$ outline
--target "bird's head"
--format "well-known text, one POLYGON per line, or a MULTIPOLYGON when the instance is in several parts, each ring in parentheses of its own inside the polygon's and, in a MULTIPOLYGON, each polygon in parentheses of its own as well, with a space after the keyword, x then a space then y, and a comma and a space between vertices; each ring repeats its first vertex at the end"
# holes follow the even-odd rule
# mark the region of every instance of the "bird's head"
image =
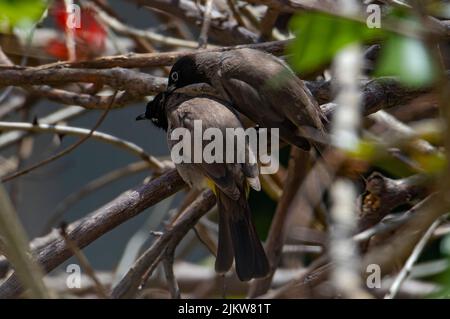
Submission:
POLYGON ((204 69, 201 63, 198 63, 198 59, 193 55, 189 55, 180 58, 176 61, 171 70, 169 76, 168 83, 168 87, 167 91, 170 93, 179 88, 181 88, 191 84, 202 83, 206 83, 210 84, 210 82, 204 73, 204 69))
POLYGON ((166 113, 165 111, 166 93, 162 92, 157 94, 152 101, 148 102, 145 113, 142 114, 136 117, 136 121, 141 120, 147 119, 151 121, 156 126, 165 130, 169 129, 168 128, 168 123, 166 113))

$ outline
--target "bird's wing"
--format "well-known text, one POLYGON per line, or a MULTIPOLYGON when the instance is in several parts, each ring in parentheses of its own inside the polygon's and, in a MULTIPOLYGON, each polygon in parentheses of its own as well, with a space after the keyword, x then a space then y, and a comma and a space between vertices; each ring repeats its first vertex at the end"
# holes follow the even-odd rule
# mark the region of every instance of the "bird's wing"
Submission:
POLYGON ((277 126, 272 123, 283 123, 283 114, 275 109, 271 107, 256 88, 244 80, 239 78, 235 78, 228 76, 221 79, 222 86, 226 92, 231 98, 236 109, 251 119, 259 124, 264 124, 264 126, 277 126))
MULTIPOLYGON (((184 102, 175 110, 168 113, 169 119, 172 127, 182 127, 187 129, 191 132, 192 142, 193 143, 194 120, 202 120, 203 131, 208 128, 218 128, 222 131, 222 135, 224 139, 226 138, 225 130, 227 127, 231 128, 241 126, 238 119, 226 106, 211 99, 201 98, 194 98, 184 102)), ((257 164, 221 163, 206 163, 203 159, 201 163, 193 163, 191 164, 201 171, 204 175, 210 179, 228 196, 233 199, 239 198, 244 176, 249 178, 249 182, 253 188, 258 189, 259 182, 258 175, 255 175, 255 168, 252 166, 257 164)), ((203 141, 203 149, 211 141, 203 141)), ((224 148, 226 144, 224 140, 223 144, 224 148)))
MULTIPOLYGON (((221 77, 223 86, 228 88, 227 93, 232 94, 238 94, 234 103, 247 99, 247 104, 251 104, 253 107, 258 106, 260 112, 266 112, 271 118, 275 113, 277 122, 280 117, 287 118, 298 126, 310 126, 323 131, 320 108, 302 80, 298 78, 288 66, 281 60, 274 56, 258 50, 250 49, 242 49, 223 53, 220 66, 221 77)), ((251 107, 245 106, 246 111, 251 107)))

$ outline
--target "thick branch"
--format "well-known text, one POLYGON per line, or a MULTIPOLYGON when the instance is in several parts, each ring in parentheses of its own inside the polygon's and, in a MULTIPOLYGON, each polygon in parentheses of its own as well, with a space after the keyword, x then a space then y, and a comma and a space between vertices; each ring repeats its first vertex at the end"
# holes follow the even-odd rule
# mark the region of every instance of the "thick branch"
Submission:
POLYGON ((426 178, 421 175, 415 175, 404 179, 394 180, 386 177, 378 173, 374 173, 368 177, 366 184, 366 191, 361 197, 359 222, 358 228, 360 232, 376 224, 380 221, 396 207, 403 205, 424 197, 430 192, 426 185, 426 178))
POLYGON ((18 86, 47 84, 50 85, 59 85, 65 83, 78 83, 76 82, 106 84, 116 89, 125 90, 134 96, 141 96, 150 95, 164 90, 167 82, 162 78, 156 77, 143 73, 120 68, 104 69, 100 70, 86 69, 55 68, 51 69, 28 68, 13 68, 0 70, 0 87, 12 85, 18 86))
MULTIPOLYGON (((212 37, 218 42, 222 44, 232 45, 233 44, 256 43, 258 39, 258 35, 240 25, 233 19, 229 19, 221 13, 216 10, 212 10, 211 15, 210 32, 212 37)), ((170 0, 128 0, 131 2, 168 13, 191 23, 195 26, 200 25, 203 19, 204 6, 197 4, 193 1, 183 0, 174 1, 170 0)))
POLYGON ((65 67, 74 68, 96 68, 100 69, 117 67, 128 68, 138 68, 149 67, 170 66, 180 57, 191 54, 201 52, 219 52, 232 50, 240 48, 253 48, 268 52, 278 56, 284 54, 286 47, 290 40, 284 40, 282 41, 277 41, 233 46, 199 50, 193 51, 178 51, 155 53, 144 53, 140 54, 132 53, 121 55, 101 57, 93 60, 68 63, 69 62, 58 62, 40 66, 38 69, 44 69, 65 67))
POLYGON ((143 275, 147 272, 151 272, 156 266, 156 262, 161 259, 161 254, 165 253, 165 248, 169 246, 176 247, 177 245, 190 229, 193 228, 200 218, 210 210, 215 205, 215 195, 209 190, 203 192, 200 196, 189 205, 180 216, 154 243, 135 263, 112 291, 111 295, 115 298, 126 298, 134 295, 141 283, 143 275))
MULTIPOLYGON (((104 234, 110 231, 119 225, 137 215, 144 210, 177 192, 184 186, 184 182, 175 170, 170 170, 147 184, 141 185, 125 192, 107 204, 83 218, 71 224, 67 228, 67 235, 78 247, 83 248, 104 234)), ((53 232, 43 238, 39 238, 32 241, 31 246, 36 256, 38 261, 47 272, 52 270, 70 257, 72 253, 55 229, 53 232)), ((18 280, 17 276, 13 273, 0 287, 0 299, 18 297, 23 291, 22 286, 18 280)))
MULTIPOLYGON (((59 125, 43 124, 36 124, 20 122, 6 122, 0 121, 0 131, 10 131, 21 130, 33 132, 47 132, 66 135, 71 135, 83 137, 87 136, 91 131, 88 129, 59 125)), ((164 167, 157 159, 152 156, 147 154, 142 148, 135 144, 111 135, 102 132, 94 131, 92 134, 92 138, 102 141, 121 148, 130 152, 150 163, 152 167, 157 170, 162 170, 164 167)))

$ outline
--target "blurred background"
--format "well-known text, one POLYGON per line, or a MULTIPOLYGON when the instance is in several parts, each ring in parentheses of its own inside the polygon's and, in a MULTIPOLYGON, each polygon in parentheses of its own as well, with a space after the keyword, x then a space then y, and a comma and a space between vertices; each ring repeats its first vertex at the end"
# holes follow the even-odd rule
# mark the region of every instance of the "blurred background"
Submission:
MULTIPOLYGON (((273 281, 241 284, 232 273, 229 286, 231 296, 250 296, 314 298, 319 297, 448 297, 450 289, 450 226, 446 201, 449 184, 448 148, 450 36, 450 5, 448 1, 322 1, 148 0, 88 1, 0 0, 0 117, 0 121, 38 123, 71 104, 46 95, 31 85, 5 86, 1 72, 39 66, 50 68, 60 61, 76 64, 107 56, 163 53, 192 51, 245 44, 258 45, 284 59, 309 88, 328 118, 327 128, 335 137, 329 149, 300 154, 288 146, 280 150, 282 169, 276 174, 263 177, 263 192, 252 192, 249 199, 260 238, 269 243, 276 266, 273 281), (374 260, 386 266, 381 290, 365 289, 365 276, 355 279, 355 287, 349 284, 359 269, 374 260), (69 4, 79 9, 81 26, 71 31, 66 28, 69 4), (280 234, 269 232, 275 213, 280 214, 293 215, 288 224, 274 218, 280 234), (339 220, 338 212, 341 204, 351 213, 346 221, 339 220), (430 203, 440 203, 426 214, 420 209, 430 203), (330 259, 339 266, 324 276, 330 259), (342 241, 349 251, 341 252, 333 250, 342 241), (301 182, 288 183, 291 175, 298 176, 301 182), (331 170, 329 176, 322 171, 322 165, 331 170), (349 280, 339 282, 340 275, 349 280), (404 263, 410 257, 412 265, 404 263)), ((30 239, 43 236, 63 221, 69 223, 79 220, 150 177, 151 169, 141 167, 90 192, 85 188, 137 161, 137 157, 118 148, 91 138, 68 155, 5 184, 12 203, 30 239)), ((130 269, 137 257, 157 240, 180 206, 192 193, 185 189, 153 206, 105 234, 83 249, 88 261, 106 285, 114 284, 130 269)), ((162 161, 169 159, 165 133, 148 122, 135 122, 153 96, 138 92, 130 101, 110 111, 98 130, 136 144, 162 161)), ((223 285, 213 271, 214 257, 192 229, 183 239, 177 249, 175 268, 185 296, 221 297, 223 285)), ((4 130, 0 135, 0 174, 4 176, 43 160, 75 143, 79 137, 45 133, 31 134, 17 143, 7 142, 15 133, 4 130)), ((115 88, 101 83, 67 83, 51 87, 96 97, 111 95, 115 88)), ((87 108, 57 123, 90 130, 104 111, 87 108)), ((147 297, 170 297, 170 287, 160 265, 149 287, 154 288, 147 297)), ((132 69, 154 76, 158 83, 165 83, 171 62, 153 67, 141 67, 132 69)), ((56 288, 65 277, 66 265, 79 262, 73 257, 52 270, 49 285, 56 288)), ((200 222, 215 241, 217 233, 215 210, 200 222)), ((154 93, 164 87, 155 85, 154 93)))

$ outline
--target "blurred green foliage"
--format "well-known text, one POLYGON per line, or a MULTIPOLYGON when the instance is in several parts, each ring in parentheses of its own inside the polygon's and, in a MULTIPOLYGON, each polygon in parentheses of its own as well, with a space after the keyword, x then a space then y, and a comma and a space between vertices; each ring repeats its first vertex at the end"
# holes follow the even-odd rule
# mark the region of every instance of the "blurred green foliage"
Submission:
MULTIPOLYGON (((295 16, 291 19, 290 26, 296 37, 288 49, 291 57, 290 63, 299 73, 307 73, 315 71, 331 62, 334 57, 340 50, 353 43, 371 43, 376 40, 382 44, 382 48, 375 72, 375 76, 395 76, 405 85, 410 87, 425 86, 433 82, 437 76, 437 66, 430 53, 429 49, 419 37, 410 37, 387 30, 380 28, 369 28, 365 23, 341 17, 320 13, 304 13, 295 16)), ((391 25, 401 24, 413 33, 421 28, 413 15, 405 11, 392 10, 389 14, 383 17, 382 21, 389 21, 391 25)))
POLYGON ((392 176, 399 178, 410 176, 410 175, 424 172, 431 175, 434 175, 442 173, 446 166, 446 160, 444 155, 438 152, 432 153, 422 153, 412 150, 408 150, 408 143, 405 143, 403 149, 403 153, 408 156, 410 163, 407 163, 389 153, 386 145, 381 144, 375 141, 367 139, 361 139, 355 150, 347 153, 348 156, 352 158, 364 161, 377 168, 381 169, 392 176), (417 170, 413 168, 417 166, 417 170))
POLYGON ((433 82, 437 76, 437 67, 426 45, 420 39, 402 36, 395 34, 389 34, 385 43, 378 62, 375 75, 380 76, 396 76, 404 84, 411 87, 418 87, 426 85, 433 82))
POLYGON ((350 44, 371 41, 382 36, 383 30, 375 28, 371 29, 361 22, 320 13, 306 13, 293 16, 290 22, 290 26, 296 36, 288 50, 292 55, 291 64, 298 72, 310 72, 331 61, 337 52, 350 44))
POLYGON ((28 27, 39 21, 42 17, 48 5, 48 0, 0 0, 0 28, 5 29, 15 27, 28 27))
MULTIPOLYGON (((437 281, 442 287, 442 289, 438 292, 429 296, 429 297, 434 298, 450 298, 450 268, 447 268, 442 274, 437 277, 437 281)), ((450 235, 448 235, 441 241, 440 246, 440 248, 442 255, 446 256, 450 264, 450 235)))

